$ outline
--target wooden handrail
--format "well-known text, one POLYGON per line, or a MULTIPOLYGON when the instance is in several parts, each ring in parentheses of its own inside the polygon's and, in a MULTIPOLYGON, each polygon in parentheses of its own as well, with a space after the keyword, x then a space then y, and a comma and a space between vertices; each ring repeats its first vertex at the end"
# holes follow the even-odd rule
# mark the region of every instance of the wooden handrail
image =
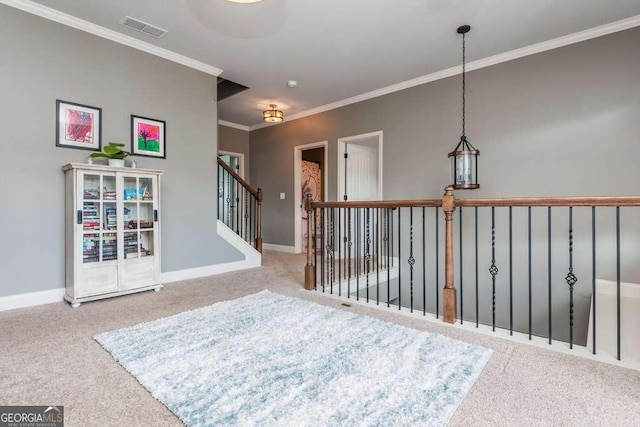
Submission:
POLYGON ((361 201, 315 202, 311 202, 310 209, 335 208, 390 208, 413 207, 442 207, 442 199, 426 199, 424 200, 400 200, 378 201, 361 201))
POLYGON ((222 167, 237 181, 250 193, 259 201, 262 202, 262 193, 260 190, 253 187, 249 184, 232 169, 228 164, 218 157, 217 159, 218 165, 222 167))
POLYGON ((636 196, 615 196, 611 197, 540 197, 518 198, 498 198, 476 199, 455 199, 455 206, 458 207, 607 207, 640 206, 640 197, 636 196))

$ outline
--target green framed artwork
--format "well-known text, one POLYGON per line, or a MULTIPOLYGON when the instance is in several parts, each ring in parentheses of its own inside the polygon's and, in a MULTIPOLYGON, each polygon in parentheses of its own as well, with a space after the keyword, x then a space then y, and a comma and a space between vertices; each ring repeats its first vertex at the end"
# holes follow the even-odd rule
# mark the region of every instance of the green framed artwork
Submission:
POLYGON ((161 120, 153 119, 139 116, 131 115, 131 154, 138 156, 142 156, 162 158, 166 159, 166 122, 161 120))

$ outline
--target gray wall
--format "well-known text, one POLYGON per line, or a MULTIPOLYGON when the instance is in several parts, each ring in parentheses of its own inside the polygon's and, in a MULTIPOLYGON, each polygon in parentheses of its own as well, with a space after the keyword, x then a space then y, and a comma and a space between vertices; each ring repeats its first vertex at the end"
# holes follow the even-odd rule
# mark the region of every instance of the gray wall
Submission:
MULTIPOLYGON (((637 136, 640 132, 640 27, 471 72, 467 76, 467 133, 471 142, 480 150, 480 189, 472 192, 457 191, 457 197, 497 197, 609 195, 638 195, 640 148, 637 136)), ((440 198, 449 180, 448 152, 456 146, 461 132, 461 76, 456 76, 250 133, 253 180, 264 189, 264 242, 294 245, 293 200, 278 200, 278 192, 293 192, 293 146, 319 141, 329 140, 329 200, 336 200, 337 138, 382 130, 384 134, 383 199, 440 198)), ((552 216, 552 303, 554 338, 568 340, 569 294, 565 279, 568 272, 568 211, 556 209, 552 216)), ((580 279, 575 289, 576 342, 585 344, 591 294, 591 246, 590 211, 576 210, 574 228, 574 272, 580 279)), ((546 209, 533 210, 533 334, 546 334, 548 285, 546 209)), ((526 210, 514 209, 513 294, 516 330, 526 331, 528 306, 526 210)), ((496 231, 497 245, 496 262, 500 270, 496 285, 498 326, 508 327, 509 282, 508 209, 498 210, 496 231)), ((622 212, 622 281, 640 282, 640 234, 635 226, 640 220, 637 209, 631 208, 622 212)), ((490 238, 490 210, 480 210, 479 262, 480 320, 485 323, 491 321, 490 238)), ((601 208, 598 214, 598 277, 615 281, 615 211, 601 208)), ((464 255, 464 304, 466 319, 475 319, 475 261, 473 243, 473 210, 463 211, 464 255)), ((427 308, 435 311, 435 292, 443 285, 443 269, 440 265, 440 277, 435 280, 434 212, 427 211, 427 308)), ((403 211, 402 273, 403 277, 402 305, 409 306, 409 250, 408 211, 403 211)), ((422 248, 415 247, 415 309, 422 308, 422 248)), ((421 235, 421 212, 416 211, 415 237, 421 235)), ((443 259, 443 222, 440 214, 440 263, 443 259)), ((456 248, 456 284, 459 288, 459 254, 456 248)), ((455 226, 457 244, 459 228, 455 226)))
MULTIPOLYGON (((640 43, 640 27, 625 31, 471 72, 467 76, 467 133, 471 142, 480 150, 480 189, 464 195, 476 197, 563 195, 637 195, 640 175, 637 136, 640 132, 640 43)), ((439 198, 449 179, 448 153, 458 142, 461 130, 461 76, 456 76, 308 117, 251 132, 250 137, 252 180, 264 190, 264 240, 273 244, 294 245, 293 199, 279 201, 278 193, 293 193, 293 146, 324 140, 329 140, 329 200, 336 200, 337 138, 382 130, 384 134, 384 174, 383 190, 385 199, 439 198)))
POLYGON ((0 193, 3 201, 0 216, 2 243, 0 247, 0 296, 64 287, 64 184, 61 166, 69 162, 83 162, 89 151, 55 147, 55 107, 57 99, 102 107, 103 143, 116 140, 130 144, 130 113, 167 121, 167 160, 137 157, 138 167, 164 169, 161 206, 162 226, 162 272, 205 266, 242 259, 241 255, 216 234, 216 168, 217 138, 216 81, 214 77, 71 28, 4 6, 0 6, 0 51, 3 59, 0 65, 0 84, 2 96, 0 107, 0 123, 3 154, 0 158, 0 193))
POLYGON ((250 179, 250 161, 249 132, 221 125, 218 125, 218 149, 220 150, 240 153, 244 154, 245 169, 244 174, 244 178, 248 183, 253 184, 250 179))

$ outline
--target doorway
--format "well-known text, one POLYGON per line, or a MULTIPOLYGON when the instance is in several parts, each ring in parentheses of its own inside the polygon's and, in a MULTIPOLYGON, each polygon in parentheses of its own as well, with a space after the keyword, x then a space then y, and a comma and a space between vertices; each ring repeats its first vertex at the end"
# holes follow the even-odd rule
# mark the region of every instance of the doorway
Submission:
MULTIPOLYGON (((307 238, 308 222, 307 213, 304 206, 304 200, 309 196, 314 202, 326 201, 328 192, 328 177, 326 172, 328 161, 328 152, 327 141, 295 146, 294 149, 294 214, 295 222, 294 231, 295 235, 294 244, 294 253, 306 253, 308 249, 307 246, 307 238)), ((317 230, 317 235, 320 235, 320 230, 317 230)))
MULTIPOLYGON (((383 131, 374 132, 346 137, 338 139, 338 199, 345 201, 371 201, 382 200, 382 171, 383 149, 383 131)), ((372 242, 377 240, 378 220, 378 213, 376 209, 363 211, 357 208, 354 213, 356 218, 349 220, 345 217, 342 222, 341 230, 342 236, 364 236, 371 223, 375 226, 370 230, 372 242)), ((365 253, 365 239, 358 239, 353 245, 349 243, 349 249, 346 249, 348 258, 356 259, 356 255, 365 253)), ((365 262, 361 258, 358 262, 365 262)))
POLYGON ((338 199, 345 201, 361 201, 382 200, 383 131, 369 133, 342 138, 338 138, 338 199))

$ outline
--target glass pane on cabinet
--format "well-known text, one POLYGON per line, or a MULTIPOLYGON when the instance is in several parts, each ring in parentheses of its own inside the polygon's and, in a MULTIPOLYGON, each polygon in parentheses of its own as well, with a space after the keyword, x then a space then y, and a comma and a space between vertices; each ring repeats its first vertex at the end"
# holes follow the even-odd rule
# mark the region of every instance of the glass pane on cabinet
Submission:
POLYGON ((102 261, 117 260, 117 237, 115 233, 104 233, 102 237, 102 261))
POLYGON ((83 185, 83 199, 86 200, 100 199, 100 175, 94 175, 84 174, 83 185))
POLYGON ((83 205, 83 212, 82 216, 83 230, 100 230, 101 226, 100 215, 100 202, 84 202, 83 205))
POLYGON ((124 194, 123 196, 125 201, 136 200, 138 199, 137 192, 137 178, 133 177, 124 177, 124 194))
POLYGON ((152 178, 140 178, 139 181, 140 186, 139 189, 139 199, 146 201, 153 201, 153 189, 152 185, 153 181, 152 178))
POLYGON ((153 220, 153 205, 149 203, 140 203, 140 205, 136 207, 136 218, 131 221, 131 227, 134 229, 152 229, 154 225, 153 220))
POLYGON ((153 236, 154 236, 153 231, 140 231, 140 257, 148 256, 152 256, 154 253, 154 244, 153 246, 154 241, 153 236))
POLYGON ((87 234, 83 236, 83 263, 99 262, 98 244, 99 246, 99 234, 87 234))
POLYGON ((103 221, 103 229, 109 231, 115 231, 117 228, 117 212, 115 203, 103 203, 104 210, 103 215, 104 220, 103 221))
POLYGON ((116 183, 115 176, 103 176, 103 184, 102 191, 103 189, 102 200, 111 200, 115 201, 117 196, 116 191, 116 183))
POLYGON ((126 203, 123 209, 123 226, 124 230, 128 230, 132 229, 132 220, 137 220, 137 208, 135 202, 131 203, 124 202, 126 203))
POLYGON ((138 257, 138 234, 136 230, 132 232, 124 232, 124 255, 125 259, 136 258, 138 257))

